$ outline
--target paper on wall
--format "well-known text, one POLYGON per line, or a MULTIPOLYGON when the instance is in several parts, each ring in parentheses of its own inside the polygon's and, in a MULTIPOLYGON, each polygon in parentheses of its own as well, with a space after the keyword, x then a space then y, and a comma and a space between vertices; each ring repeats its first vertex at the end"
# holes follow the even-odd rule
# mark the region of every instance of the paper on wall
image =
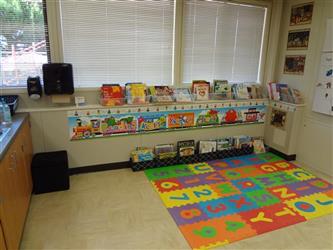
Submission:
POLYGON ((326 35, 322 52, 332 52, 333 50, 333 19, 327 19, 326 26, 326 35))

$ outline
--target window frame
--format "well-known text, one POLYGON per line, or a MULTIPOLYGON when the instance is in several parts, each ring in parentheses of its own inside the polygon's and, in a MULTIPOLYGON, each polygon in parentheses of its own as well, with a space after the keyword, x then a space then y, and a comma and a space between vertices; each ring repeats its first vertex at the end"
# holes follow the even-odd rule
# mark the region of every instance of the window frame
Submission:
MULTIPOLYGON (((174 30, 173 39, 174 43, 173 52, 172 77, 172 86, 177 87, 188 87, 189 85, 182 82, 183 63, 183 49, 182 51, 183 35, 182 31, 183 23, 183 12, 184 0, 175 0, 174 9, 174 30)), ((63 47, 62 40, 61 19, 60 2, 55 0, 45 0, 46 4, 46 9, 48 20, 48 27, 50 48, 51 62, 55 63, 58 62, 63 62, 63 47)), ((267 74, 266 70, 267 66, 267 61, 270 31, 271 25, 273 0, 220 0, 222 2, 250 5, 254 5, 267 8, 262 43, 261 59, 259 66, 259 82, 263 84, 266 79, 271 78, 267 74)), ((99 90, 99 87, 74 87, 78 90, 83 91, 92 91, 99 90)), ((7 90, 12 89, 21 89, 25 87, 8 87, 7 90)), ((19 93, 23 91, 18 91, 19 93)))

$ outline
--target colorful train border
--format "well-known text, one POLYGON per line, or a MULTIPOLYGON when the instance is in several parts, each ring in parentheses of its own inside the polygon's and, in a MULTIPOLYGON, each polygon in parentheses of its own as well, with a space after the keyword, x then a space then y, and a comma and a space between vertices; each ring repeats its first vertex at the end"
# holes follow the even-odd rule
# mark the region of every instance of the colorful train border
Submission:
POLYGON ((215 127, 229 125, 234 125, 252 123, 263 123, 265 119, 266 109, 266 105, 265 101, 257 102, 244 101, 242 102, 204 103, 183 105, 179 104, 160 106, 154 106, 150 105, 137 107, 124 106, 120 107, 68 111, 68 120, 70 140, 78 140, 105 137, 129 134, 137 134, 151 132, 160 132, 188 128, 186 129, 205 127, 215 127))

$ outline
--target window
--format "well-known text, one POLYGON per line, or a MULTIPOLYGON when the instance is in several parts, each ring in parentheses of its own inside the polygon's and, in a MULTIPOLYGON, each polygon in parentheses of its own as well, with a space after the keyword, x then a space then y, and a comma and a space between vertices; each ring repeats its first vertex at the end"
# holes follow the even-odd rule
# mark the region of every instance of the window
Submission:
POLYGON ((47 38, 47 28, 44 4, 46 4, 41 0, 12 0, 8 1, 0 1, 0 87, 10 87, 25 86, 28 76, 42 75, 42 64, 47 63, 48 61, 49 44, 47 38))
POLYGON ((183 16, 183 82, 190 82, 195 79, 203 79, 212 81, 214 79, 226 79, 232 82, 259 82, 261 54, 263 42, 264 27, 266 12, 266 8, 246 5, 227 3, 219 1, 204 1, 186 0, 184 5, 183 16))
POLYGON ((119 1, 101 0, 97 1, 85 0, 60 0, 64 61, 73 64, 75 86, 100 86, 105 83, 143 82, 150 84, 170 85, 172 81, 173 37, 174 1, 119 1))

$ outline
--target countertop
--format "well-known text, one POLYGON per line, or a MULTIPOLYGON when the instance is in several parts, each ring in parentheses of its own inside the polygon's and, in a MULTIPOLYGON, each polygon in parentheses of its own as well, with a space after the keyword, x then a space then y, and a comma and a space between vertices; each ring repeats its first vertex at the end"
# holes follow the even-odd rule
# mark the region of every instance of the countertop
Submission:
POLYGON ((28 119, 28 113, 18 113, 13 116, 12 117, 12 123, 9 131, 0 143, 0 161, 1 161, 10 146, 14 140, 19 130, 23 124, 26 119, 28 119))

